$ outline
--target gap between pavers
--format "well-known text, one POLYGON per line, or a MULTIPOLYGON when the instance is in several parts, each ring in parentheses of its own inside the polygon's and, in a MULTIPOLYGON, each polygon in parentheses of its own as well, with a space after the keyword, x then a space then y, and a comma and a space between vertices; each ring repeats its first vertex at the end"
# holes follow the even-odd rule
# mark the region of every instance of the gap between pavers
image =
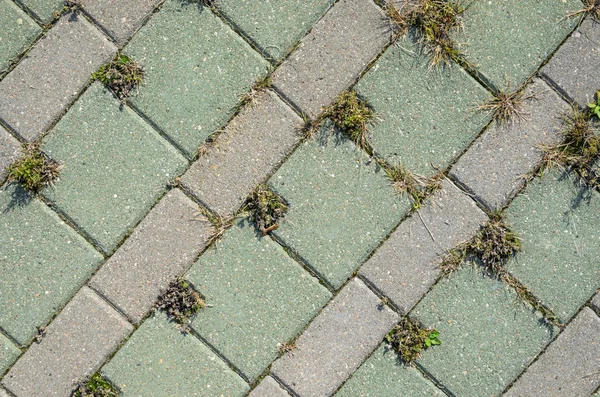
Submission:
POLYGON ((105 62, 111 58, 117 49, 101 32, 82 17, 75 14, 66 14, 53 26, 11 73, 0 82, 0 118, 22 137, 30 141, 34 140, 47 130, 59 118, 63 112, 78 96, 83 89, 88 85, 90 76, 105 62))
POLYGON ((0 380, 7 369, 14 363, 21 353, 21 350, 8 338, 1 333, 0 334, 0 380))
POLYGON ((93 291, 84 286, 59 314, 55 320, 46 328, 46 335, 39 344, 33 344, 28 350, 13 366, 2 380, 2 385, 12 392, 19 396, 35 397, 64 396, 70 395, 76 384, 96 371, 102 363, 133 330, 133 326, 93 291))
POLYGON ((266 376, 260 383, 257 387, 252 390, 248 397, 290 397, 290 394, 279 385, 271 376, 266 376))
POLYGON ((398 322, 398 315, 381 302, 362 281, 354 277, 311 323, 296 341, 296 348, 273 363, 271 373, 297 394, 303 396, 330 396, 360 365, 365 359, 378 345, 386 333, 398 322))

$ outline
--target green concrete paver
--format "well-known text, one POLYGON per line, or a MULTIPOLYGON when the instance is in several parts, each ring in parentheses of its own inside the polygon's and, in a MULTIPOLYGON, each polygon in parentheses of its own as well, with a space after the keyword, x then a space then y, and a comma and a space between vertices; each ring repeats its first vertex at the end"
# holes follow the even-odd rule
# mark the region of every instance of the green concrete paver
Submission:
POLYGON ((41 28, 24 12, 10 0, 0 0, 0 25, 2 28, 0 31, 0 74, 10 65, 11 61, 24 51, 29 44, 40 34, 41 28))
POLYGON ((178 0, 169 0, 134 37, 124 50, 126 54, 139 62, 145 69, 145 82, 136 94, 132 95, 131 102, 158 126, 192 158, 198 147, 209 135, 224 124, 230 118, 240 100, 240 95, 248 90, 254 81, 265 74, 268 63, 243 40, 207 8, 200 7, 193 2, 182 2, 178 0))
POLYGON ((395 352, 387 349, 383 343, 361 366, 335 395, 337 397, 421 397, 443 396, 445 395, 420 373, 416 368, 405 365, 399 361, 395 352))
POLYGON ((254 227, 246 224, 236 226, 227 233, 217 247, 205 253, 186 275, 211 306, 199 313, 192 324, 193 328, 251 380, 255 380, 278 355, 280 344, 294 338, 329 300, 332 294, 288 255, 283 248, 269 238, 257 238, 254 227))
POLYGON ((0 378, 4 373, 14 362, 19 356, 21 352, 19 348, 12 343, 7 337, 0 333, 0 378))
POLYGON ((556 49, 571 30, 579 22, 577 18, 564 19, 569 13, 582 8, 582 3, 577 0, 494 0, 492 1, 472 1, 463 15, 464 33, 458 34, 456 40, 463 44, 467 59, 475 64, 477 70, 497 87, 504 88, 508 80, 513 90, 521 85, 528 77, 534 74, 543 61, 556 49))
POLYGON ((463 268, 446 279, 440 281, 418 305, 411 314, 427 326, 437 328, 441 333, 440 338, 442 345, 426 350, 420 360, 420 364, 455 395, 466 396, 486 396, 499 395, 504 388, 514 380, 551 339, 554 331, 541 324, 540 317, 518 301, 514 291, 505 285, 480 273, 468 262, 463 268))
POLYGON ((21 204, 27 197, 25 192, 13 184, 0 191, 0 275, 0 327, 23 345, 27 344, 37 331, 37 327, 45 324, 75 293, 101 262, 102 256, 88 243, 67 225, 52 211, 44 204, 35 199, 26 204, 21 204))
POLYGON ((600 263, 598 259, 598 248, 600 244, 600 195, 594 191, 590 191, 590 201, 577 196, 580 192, 575 179, 556 172, 546 173, 543 179, 537 179, 531 182, 523 193, 513 201, 507 212, 507 218, 512 228, 523 240, 522 250, 507 265, 510 272, 531 289, 534 295, 540 299, 558 315, 561 321, 568 321, 577 311, 595 292, 600 285, 600 263))
POLYGON ((65 3, 64 0, 16 0, 16 2, 21 3, 35 14, 43 23, 47 23, 51 22, 54 17, 54 12, 62 10, 65 3))
POLYGON ((384 172, 351 142, 326 125, 321 130, 317 137, 304 143, 288 160, 268 182, 289 202, 289 210, 285 219, 275 233, 282 240, 300 255, 317 272, 329 283, 336 288, 342 285, 386 235, 394 228, 410 207, 409 198, 397 196, 384 172))
POLYGON ((102 374, 121 390, 120 396, 150 396, 157 397, 178 396, 211 397, 216 396, 231 397, 244 395, 249 389, 248 385, 202 342, 192 335, 181 333, 162 313, 148 318, 102 370, 102 374))
POLYGON ((392 45, 368 73, 358 82, 356 89, 373 107, 379 119, 370 129, 372 136, 371 143, 377 153, 381 155, 390 163, 400 162, 410 170, 422 174, 431 174, 437 171, 430 164, 443 169, 457 156, 463 151, 489 121, 490 113, 469 111, 477 104, 483 103, 491 95, 460 67, 433 69, 429 67, 430 60, 424 56, 415 56, 419 51, 411 39, 407 38, 401 44, 404 49, 392 45))
POLYGON ((254 41, 263 52, 264 56, 277 60, 281 59, 295 43, 299 41, 336 0, 220 0, 219 8, 234 24, 254 41))
POLYGON ((60 179, 54 187, 45 189, 42 193, 96 241, 105 252, 110 252, 126 234, 147 212, 166 188, 166 184, 182 171, 187 162, 173 147, 127 106, 123 106, 99 83, 94 83, 83 95, 43 141, 43 150, 56 160, 64 162, 64 168, 60 179))

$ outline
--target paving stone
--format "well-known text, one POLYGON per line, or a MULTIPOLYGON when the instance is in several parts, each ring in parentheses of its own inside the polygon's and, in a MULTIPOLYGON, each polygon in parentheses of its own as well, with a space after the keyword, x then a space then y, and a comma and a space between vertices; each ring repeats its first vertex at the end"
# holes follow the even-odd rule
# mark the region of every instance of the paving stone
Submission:
POLYGON ((573 397, 578 396, 587 397, 597 389, 600 385, 600 320, 591 309, 585 307, 539 358, 536 362, 529 367, 526 371, 504 396, 509 397, 539 395, 573 397))
POLYGON ((379 7, 372 0, 340 0, 331 9, 312 29, 299 46, 281 66, 274 72, 273 79, 275 87, 304 112, 313 118, 321 112, 322 108, 330 104, 340 92, 349 87, 368 64, 383 48, 390 40, 389 23, 379 7))
POLYGON ((404 365, 397 357, 396 353, 387 349, 383 343, 361 366, 334 396, 339 397, 419 397, 446 396, 428 380, 414 367, 404 365))
POLYGON ((122 44, 130 38, 133 34, 141 25, 145 17, 151 14, 156 5, 160 4, 160 0, 130 0, 126 1, 112 0, 82 0, 82 4, 85 12, 93 18, 98 24, 104 28, 117 43, 122 44))
POLYGON ((419 303, 411 314, 425 325, 439 330, 442 344, 426 350, 419 361, 426 371, 451 391, 454 395, 477 396, 488 396, 497 395, 521 373, 533 359, 550 341, 556 330, 542 324, 541 317, 519 301, 513 289, 498 281, 483 275, 467 262, 462 269, 452 274, 449 279, 441 280, 419 303))
POLYGON ((470 239, 487 219, 486 215, 477 207, 474 201, 463 193, 448 180, 443 180, 442 190, 435 193, 429 201, 416 213, 404 221, 400 225, 367 262, 360 269, 361 276, 365 278, 396 305, 404 313, 408 313, 440 276, 438 266, 441 261, 441 255, 461 242, 470 239))
POLYGON ((219 10, 232 20, 235 25, 256 43, 263 53, 263 56, 277 60, 283 58, 293 45, 299 41, 322 16, 334 2, 334 0, 286 0, 264 1, 259 2, 251 0, 221 0, 218 5, 219 10))
POLYGON ((51 158, 64 163, 61 178, 54 187, 45 189, 42 193, 55 205, 96 241, 105 252, 111 252, 128 231, 142 219, 166 188, 166 184, 182 171, 188 163, 174 148, 127 106, 123 106, 99 83, 94 83, 79 99, 70 110, 43 141, 43 149, 51 158))
POLYGON ((507 211, 507 219, 512 228, 524 242, 522 249, 507 265, 509 271, 523 283, 529 287, 533 294, 554 311, 561 321, 567 321, 586 302, 590 299, 600 285, 598 277, 600 266, 598 259, 598 246, 600 246, 600 194, 591 190, 588 197, 583 197, 576 180, 556 172, 548 172, 543 179, 530 182, 523 194, 516 197, 507 211))
POLYGON ((0 303, 0 327, 15 339, 22 345, 27 345, 37 331, 37 327, 46 324, 57 310, 61 308, 90 276, 104 258, 88 243, 67 225, 51 210, 37 199, 32 199, 20 188, 11 183, 0 192, 0 245, 2 249, 0 255, 0 303))
POLYGON ((594 102, 596 89, 600 86, 600 78, 594 65, 600 64, 600 26, 589 17, 582 24, 561 47, 541 72, 573 100, 578 102, 580 106, 585 107, 587 103, 594 102))
POLYGON ((268 63, 241 38, 209 10, 194 3, 177 0, 168 0, 162 7, 136 35, 123 51, 138 62, 145 68, 145 82, 131 98, 131 102, 165 132, 190 158, 194 156, 199 146, 210 134, 224 125, 233 114, 240 101, 240 95, 249 90, 254 81, 265 75, 268 63))
POLYGON ((12 61, 22 53, 34 40, 41 32, 41 28, 29 16, 10 0, 0 0, 0 25, 4 28, 0 32, 0 74, 9 67, 12 61))
POLYGON ((118 346, 134 328, 96 293, 84 286, 67 305, 58 316, 46 329, 46 335, 40 344, 33 344, 4 377, 3 384, 17 396, 68 396, 79 381, 94 373, 102 363, 118 346))
POLYGON ((1 387, 0 388, 0 397, 10 397, 8 393, 1 387))
POLYGON ((14 0, 17 2, 22 4, 30 10, 41 22, 46 24, 51 22, 54 18, 55 12, 63 10, 64 4, 64 0, 14 0))
POLYGON ((451 171, 451 175, 476 194, 478 198, 490 208, 501 208, 521 189, 525 181, 525 175, 533 169, 541 159, 542 153, 539 149, 539 144, 552 144, 560 141, 560 132, 562 128, 560 117, 569 111, 570 107, 550 88, 541 80, 535 78, 525 91, 525 95, 535 94, 535 98, 526 101, 522 110, 527 113, 527 121, 515 121, 504 126, 493 122, 484 133, 455 164, 451 171))
POLYGON ((523 0, 505 0, 501 1, 476 1, 463 13, 464 30, 455 37, 458 42, 463 43, 468 60, 474 63, 478 71, 497 87, 504 88, 508 81, 514 89, 524 83, 529 76, 533 75, 544 60, 557 48, 578 22, 577 18, 565 18, 569 13, 582 7, 581 2, 577 0, 551 1, 523 0))
POLYGON ((420 50, 412 38, 408 38, 399 45, 390 46, 382 56, 357 84, 355 90, 373 107, 378 119, 370 128, 371 143, 375 151, 392 164, 400 162, 411 171, 421 174, 431 175, 437 171, 431 165, 444 169, 459 155, 480 132, 490 119, 489 112, 473 112, 474 104, 484 103, 490 96, 489 92, 460 67, 444 68, 431 68, 429 58, 419 54, 420 50))
POLYGON ((48 129, 60 117, 63 112, 77 97, 89 82, 90 75, 101 65, 111 58, 116 49, 99 30, 94 27, 82 17, 75 17, 69 14, 62 17, 54 26, 35 46, 13 71, 0 82, 0 116, 9 126, 26 139, 33 140, 48 129))
MULTIPOLYGON (((11 341, 7 337, 0 333, 0 378, 10 366, 14 363, 21 353, 21 350, 11 341)), ((0 388, 0 397, 2 391, 0 388)))
POLYGON ((13 137, 0 125, 0 184, 7 176, 7 168, 16 160, 17 160, 21 153, 20 147, 21 147, 20 143, 13 137))
POLYGON ((259 385, 250 393, 248 397, 287 397, 291 396, 270 376, 265 377, 259 385))
POLYGON ((298 338, 295 351, 275 361, 270 372, 300 396, 329 396, 353 373, 382 340, 384 336, 398 321, 398 316, 386 306, 357 278, 351 280, 298 338))
POLYGON ((102 374, 121 390, 121 396, 192 396, 201 397, 224 396, 243 396, 249 389, 248 385, 202 342, 192 335, 182 333, 169 322, 162 313, 148 318, 102 370, 102 374))
POLYGON ((270 180, 270 184, 290 205, 285 219, 275 232, 276 236, 295 251, 324 279, 336 289, 343 284, 377 246, 382 239, 390 233, 411 206, 407 197, 396 194, 386 176, 385 171, 381 169, 353 144, 325 125, 317 138, 308 141, 298 148, 270 180))
POLYGON ((197 215, 199 208, 177 188, 167 194, 149 213, 126 241, 91 280, 91 285, 137 323, 141 321, 161 293, 168 288, 169 284, 187 269, 205 246, 211 232, 210 222, 203 216, 197 215))
POLYGON ((210 307, 199 313, 192 323, 193 328, 253 382, 278 355, 281 344, 290 340, 301 332, 307 324, 331 298, 329 291, 292 259, 278 244, 267 237, 257 239, 255 228, 250 224, 236 226, 227 233, 217 247, 203 254, 199 260, 187 273, 186 278, 193 283, 210 307))
POLYGON ((592 298, 591 305, 593 306, 597 309, 595 310, 600 310, 600 293, 597 293, 593 299, 592 298))
POLYGON ((298 140, 297 126, 302 125, 302 120, 270 90, 263 94, 250 106, 245 107, 233 120, 218 137, 216 146, 211 148, 208 154, 199 158, 181 179, 183 185, 210 208, 225 217, 232 216, 257 185, 264 181, 291 151, 298 140))

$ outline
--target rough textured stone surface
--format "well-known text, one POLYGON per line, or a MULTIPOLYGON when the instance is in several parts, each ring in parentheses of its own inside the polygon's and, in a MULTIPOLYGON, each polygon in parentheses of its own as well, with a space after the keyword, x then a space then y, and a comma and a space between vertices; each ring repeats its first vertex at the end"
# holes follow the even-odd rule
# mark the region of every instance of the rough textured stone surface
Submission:
POLYGON ((123 106, 99 83, 94 83, 84 94, 43 141, 43 150, 54 159, 64 163, 61 179, 51 188, 44 189, 43 194, 98 243, 105 252, 111 252, 130 229, 142 219, 166 188, 166 184, 182 171, 188 163, 174 148, 127 106, 123 106))
POLYGON ((518 120, 503 126, 496 123, 492 124, 458 161, 451 170, 451 175, 456 178, 470 190, 484 203, 490 208, 500 208, 522 188, 526 174, 532 170, 542 157, 539 145, 560 142, 560 132, 562 128, 560 117, 571 108, 550 88, 541 80, 535 78, 525 91, 525 95, 535 94, 535 98, 526 101, 522 110, 527 113, 526 120, 518 120))
POLYGON ((300 45, 280 67, 275 71, 273 79, 276 88, 310 117, 314 117, 320 113, 322 108, 332 102, 339 93, 351 85, 365 67, 383 48, 390 38, 389 23, 379 8, 370 0, 340 0, 331 9, 313 28, 309 34, 303 39, 300 45))
POLYGON ((301 332, 307 324, 331 298, 331 294, 290 257, 278 244, 267 237, 257 238, 254 227, 247 224, 243 226, 236 226, 228 232, 216 247, 205 253, 187 274, 186 278, 192 282, 210 306, 196 316, 192 323, 193 328, 252 381, 257 378, 278 355, 281 344, 290 340, 301 332))
POLYGON ((13 71, 0 82, 0 116, 9 126, 26 139, 33 140, 48 129, 59 117, 66 108, 73 102, 88 83, 90 76, 98 67, 111 58, 116 48, 100 31, 91 25, 83 18, 69 14, 62 17, 54 26, 35 46, 13 71))
POLYGON ((150 14, 156 5, 160 3, 160 0, 129 0, 125 1, 115 0, 82 0, 81 2, 86 13, 90 15, 93 19, 107 31, 116 42, 121 44, 128 40, 131 36, 141 25, 144 18, 150 14))
POLYGON ((594 298, 593 298, 591 302, 592 306, 593 306, 598 310, 600 310, 600 293, 597 293, 594 298))
POLYGON ((281 59, 308 31, 321 17, 335 0, 283 0, 265 1, 245 0, 220 0, 219 9, 229 18, 233 21, 236 26, 255 42, 262 52, 264 57, 271 58, 275 60, 281 59))
POLYGON ((530 183, 522 195, 517 196, 507 211, 507 219, 512 228, 524 241, 522 249, 507 265, 509 271, 531 289, 532 293, 555 312, 562 321, 567 321, 595 292, 600 285, 598 278, 600 263, 598 259, 598 248, 600 244, 600 195, 593 190, 586 193, 581 191, 575 178, 562 175, 557 172, 548 172, 542 180, 535 180, 530 183))
POLYGON ((5 390, 4 388, 0 387, 0 397, 11 397, 5 390))
POLYGON ((592 310, 585 307, 531 367, 529 367, 526 371, 504 396, 508 397, 527 396, 548 396, 561 397, 590 396, 600 385, 600 320, 592 310))
POLYGON ((52 211, 45 205, 36 199, 32 199, 22 190, 15 185, 8 185, 0 193, 0 272, 0 308, 0 327, 24 346, 31 341, 39 326, 46 324, 58 309, 70 299, 101 262, 102 256, 88 243, 67 225, 52 211))
POLYGON ((400 361, 394 351, 388 350, 383 343, 361 366, 334 396, 339 397, 424 397, 445 396, 445 394, 437 388, 418 371, 415 367, 407 366, 400 361))
POLYGON ((44 23, 50 23, 54 17, 54 12, 61 11, 64 5, 64 0, 16 0, 16 2, 23 4, 27 8, 34 13, 39 20, 44 23))
POLYGON ((161 9, 135 36, 123 51, 138 62, 145 68, 145 82, 132 97, 131 102, 157 125, 192 158, 201 143, 213 132, 224 125, 233 114, 242 94, 249 90, 254 81, 265 74, 267 62, 207 8, 200 7, 194 2, 183 2, 179 0, 168 0, 161 9))
POLYGON ((21 153, 20 147, 20 143, 13 137, 0 125, 0 184, 7 176, 7 168, 16 160, 17 160, 21 153))
POLYGON ((232 120, 218 138, 216 146, 209 149, 209 153, 197 160, 181 179, 182 184, 205 204, 224 217, 231 217, 257 185, 264 181, 267 177, 292 149, 298 139, 297 128, 302 125, 302 120, 271 91, 267 91, 232 120))
POLYGON ((198 215, 198 207, 177 188, 167 194, 151 211, 126 241, 91 280, 91 285, 137 323, 142 320, 162 291, 166 290, 169 284, 186 270, 205 246, 212 229, 209 222, 204 216, 198 215))
POLYGON ((440 275, 438 268, 442 255, 462 241, 466 241, 474 235, 480 225, 487 220, 486 215, 478 208, 473 200, 462 192, 448 180, 444 180, 441 190, 436 192, 423 208, 402 223, 366 263, 360 268, 360 274, 393 302, 403 313, 407 313, 429 289, 440 275))
POLYGON ((410 207, 408 198, 397 195, 383 171, 350 141, 325 126, 316 138, 305 142, 286 162, 268 182, 289 204, 289 210, 284 221, 275 232, 276 236, 295 251, 322 277, 335 288, 340 287, 362 263, 383 238, 395 227, 410 207))
POLYGON ((2 381, 7 388, 19 396, 35 397, 66 396, 70 394, 77 382, 94 373, 105 359, 116 349, 119 344, 134 328, 129 323, 95 293, 87 287, 83 287, 46 329, 46 335, 40 344, 33 344, 11 369, 2 381))
POLYGON ((285 355, 273 364, 271 372, 297 394, 304 396, 329 396, 336 390, 376 347, 398 320, 398 316, 386 306, 358 279, 353 279, 344 288, 316 318, 297 340, 295 349, 292 354, 285 355))
POLYGON ((10 0, 0 0, 0 26, 2 26, 0 33, 0 75, 20 53, 22 53, 27 47, 41 32, 41 28, 24 12, 10 0))
POLYGON ((475 103, 482 103, 491 96, 482 86, 460 67, 444 68, 431 68, 428 56, 418 56, 420 50, 412 38, 408 37, 397 45, 390 46, 384 54, 357 84, 355 88, 358 94, 366 99, 377 115, 377 121, 370 127, 371 143, 375 151, 390 163, 400 163, 413 172, 430 175, 436 172, 432 165, 440 169, 446 168, 468 145, 480 132, 490 119, 490 112, 475 112, 471 110, 475 103))
POLYGON ((539 316, 524 305, 519 302, 513 289, 500 282, 485 276, 474 268, 470 263, 466 263, 462 269, 452 274, 449 279, 441 280, 412 311, 411 315, 423 322, 425 326, 440 330, 441 345, 425 350, 419 362, 429 373, 448 388, 454 395, 475 396, 486 396, 497 395, 520 374, 551 339, 555 330, 543 325, 539 316))
POLYGON ((248 397, 287 397, 291 396, 270 376, 265 377, 259 385, 250 393, 248 397))
POLYGON ((102 374, 121 390, 121 396, 154 396, 158 397, 177 396, 189 396, 206 397, 221 396, 242 397, 249 389, 248 385, 217 356, 195 336, 182 333, 166 320, 165 315, 159 314, 148 318, 102 370, 102 374))
MULTIPOLYGON (((10 366, 14 363, 21 353, 21 351, 12 341, 2 334, 0 332, 0 378, 10 366)), ((0 388, 0 396, 2 395, 1 392, 2 390, 0 388)))
POLYGON ((600 64, 600 25, 588 17, 561 47, 546 66, 542 69, 542 73, 573 100, 584 107, 589 103, 595 101, 595 92, 600 86, 600 77, 594 65, 600 64))
POLYGON ((535 73, 540 64, 551 54, 578 22, 578 18, 564 18, 567 14, 582 7, 581 1, 575 0, 553 1, 523 0, 503 0, 501 1, 478 1, 469 6, 463 15, 464 30, 455 37, 458 42, 463 43, 468 59, 476 65, 477 70, 498 87, 503 88, 508 81, 513 89, 519 86, 530 76, 535 73))

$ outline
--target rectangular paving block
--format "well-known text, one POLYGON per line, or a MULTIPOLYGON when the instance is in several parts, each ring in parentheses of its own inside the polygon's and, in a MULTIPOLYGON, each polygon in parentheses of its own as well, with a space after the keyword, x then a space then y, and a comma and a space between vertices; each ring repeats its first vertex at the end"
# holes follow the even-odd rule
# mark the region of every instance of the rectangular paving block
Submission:
POLYGON ((65 4, 64 0, 14 0, 18 3, 22 4, 29 10, 43 23, 47 24, 51 22, 54 18, 56 12, 61 12, 65 4))
POLYGON ((562 123, 560 117, 569 111, 570 107, 549 87, 542 80, 535 78, 525 91, 525 95, 535 95, 535 97, 526 101, 522 109, 528 120, 516 120, 503 126, 493 122, 452 168, 451 175, 470 190, 486 205, 491 209, 502 208, 524 185, 526 175, 538 164, 543 154, 538 147, 559 142, 562 123))
POLYGON ((298 140, 297 128, 302 124, 302 119, 298 116, 272 92, 268 90, 247 106, 228 124, 223 133, 218 136, 215 146, 210 148, 208 154, 199 158, 181 178, 181 183, 211 209, 225 217, 232 216, 259 183, 264 181, 292 150, 298 140))
POLYGON ((316 138, 304 142, 270 179, 269 184, 290 204, 286 217, 274 234, 301 257, 328 283, 336 289, 342 285, 386 236, 393 230, 411 206, 408 198, 395 192, 383 169, 379 167, 351 142, 332 129, 327 122, 316 138))
POLYGON ((406 365, 398 359, 397 355, 393 350, 389 350, 384 343, 368 358, 335 395, 337 397, 441 397, 446 395, 414 367, 406 365))
POLYGON ((579 0, 546 1, 530 0, 501 0, 497 1, 474 1, 463 14, 464 29, 456 35, 456 41, 463 44, 468 60, 475 64, 477 71, 498 88, 504 88, 508 82, 513 87, 518 87, 534 74, 545 59, 557 48, 578 22, 578 18, 565 18, 571 11, 583 8, 579 0))
POLYGON ((266 376, 260 383, 247 397, 288 397, 291 395, 281 387, 271 376, 266 376))
POLYGON ((403 166, 418 174, 431 175, 438 169, 445 169, 469 144, 480 132, 490 119, 490 112, 475 112, 473 108, 475 103, 481 103, 490 98, 489 92, 460 67, 431 68, 429 57, 421 54, 422 50, 413 38, 407 37, 396 45, 390 46, 374 65, 358 82, 354 90, 372 106, 378 120, 369 127, 371 138, 370 142, 376 152, 392 164, 401 162, 403 166))
POLYGON ((161 8, 135 36, 125 48, 124 53, 139 62, 145 71, 145 82, 131 98, 132 104, 164 131, 190 158, 194 157, 199 146, 212 133, 223 126, 233 114, 240 101, 240 95, 249 90, 255 81, 265 75, 268 63, 239 36, 208 9, 192 1, 168 0, 161 8))
POLYGON ((52 317, 76 292, 98 267, 103 258, 92 246, 66 224, 42 202, 30 196, 17 185, 11 184, 0 190, 0 275, 0 327, 23 346, 30 342, 37 331, 37 327, 45 325, 52 317))
POLYGON ((542 68, 541 73, 555 84, 566 95, 583 107, 596 100, 594 96, 600 85, 600 76, 594 66, 600 64, 600 26, 589 16, 576 30, 554 55, 550 61, 542 68))
POLYGON ((116 48, 102 33, 83 18, 67 13, 45 35, 11 73, 0 82, 0 116, 10 127, 27 140, 34 140, 54 123, 87 85, 91 75, 101 65, 112 57, 116 48))
POLYGON ((600 320, 592 310, 586 307, 577 316, 537 360, 526 371, 510 389, 504 395, 505 397, 532 396, 574 397, 578 396, 587 397, 600 386, 600 320))
POLYGON ((129 0, 125 1, 113 0, 82 0, 81 3, 86 13, 93 18, 93 20, 105 29, 117 43, 122 44, 130 38, 141 25, 145 17, 152 13, 153 10, 162 0, 129 0))
POLYGON ((456 396, 497 396, 525 369, 534 358, 550 341, 557 330, 542 323, 541 316, 519 301, 513 289, 475 269, 471 263, 464 263, 463 268, 437 283, 434 287, 419 303, 410 314, 428 327, 435 328, 441 332, 439 338, 442 343, 424 351, 418 363, 430 374, 456 396))
POLYGON ((0 334, 0 379, 5 372, 17 359, 21 353, 21 350, 8 338, 1 333, 0 334))
POLYGON ((2 26, 0 33, 0 75, 10 66, 11 62, 15 60, 35 39, 41 33, 41 29, 33 19, 32 19, 14 3, 10 0, 0 0, 0 26, 2 26))
POLYGON ((354 277, 315 319, 297 340, 295 350, 276 360, 271 369, 271 373, 297 394, 303 396, 330 396, 360 365, 382 340, 384 336, 398 321, 398 315, 381 303, 378 297, 372 293, 364 283, 354 277))
POLYGON ((391 35, 389 23, 380 8, 371 0, 339 0, 302 40, 300 45, 274 73, 273 79, 276 89, 308 115, 313 118, 334 100, 339 93, 349 87, 368 64, 384 47, 389 42, 391 35))
POLYGON ((54 186, 43 191, 43 195, 87 233, 108 254, 146 214, 166 189, 166 185, 187 166, 187 162, 177 151, 130 108, 122 105, 108 90, 97 82, 92 84, 43 141, 43 150, 52 158, 65 164, 60 179, 54 186))
POLYGON ((402 313, 408 313, 412 308, 438 279, 440 272, 438 268, 443 254, 458 244, 471 238, 488 218, 477 206, 474 201, 445 178, 441 190, 435 192, 419 212, 413 214, 401 224, 366 263, 360 268, 360 275, 365 278, 377 289, 397 306, 402 313))
POLYGON ((249 388, 242 378, 229 368, 226 364, 195 336, 181 332, 160 313, 150 317, 141 325, 127 342, 102 369, 102 374, 121 390, 121 397, 136 396, 154 396, 159 397, 180 396, 211 397, 215 396, 240 397, 245 395, 249 388))
POLYGON ((211 232, 210 222, 203 216, 197 215, 199 208, 177 188, 169 192, 149 213, 126 241, 92 278, 90 285, 114 304, 136 323, 140 322, 162 292, 168 288, 169 284, 187 269, 205 246, 211 232))
POLYGON ((21 145, 17 139, 12 136, 0 125, 0 185, 7 176, 7 169, 13 162, 19 158, 22 153, 21 150, 21 145))
POLYGON ((36 397, 65 396, 69 395, 79 381, 94 373, 104 361, 133 330, 132 326, 98 295, 87 287, 83 287, 46 329, 46 335, 39 344, 33 344, 11 369, 2 381, 3 385, 18 396, 36 397))
POLYGON ((300 40, 333 4, 335 0, 282 0, 266 1, 244 0, 220 0, 218 5, 219 10, 239 28, 245 34, 252 39, 261 50, 264 57, 278 60, 284 57, 294 44, 300 40))
POLYGON ((600 285, 599 274, 598 248, 600 244, 600 194, 592 189, 588 193, 588 197, 584 198, 577 179, 555 171, 549 172, 541 179, 536 179, 529 183, 523 194, 516 197, 507 211, 507 220, 517 234, 523 241, 522 251, 507 263, 508 270, 524 284, 528 286, 533 294, 554 311, 561 321, 568 321, 594 294, 600 285))
POLYGON ((216 247, 204 253, 186 275, 210 306, 198 314, 192 323, 192 327, 235 366, 241 370, 248 379, 254 381, 278 355, 280 346, 294 338, 331 298, 329 291, 299 265, 275 242, 268 237, 259 238, 253 225, 235 226, 227 232, 216 247))

